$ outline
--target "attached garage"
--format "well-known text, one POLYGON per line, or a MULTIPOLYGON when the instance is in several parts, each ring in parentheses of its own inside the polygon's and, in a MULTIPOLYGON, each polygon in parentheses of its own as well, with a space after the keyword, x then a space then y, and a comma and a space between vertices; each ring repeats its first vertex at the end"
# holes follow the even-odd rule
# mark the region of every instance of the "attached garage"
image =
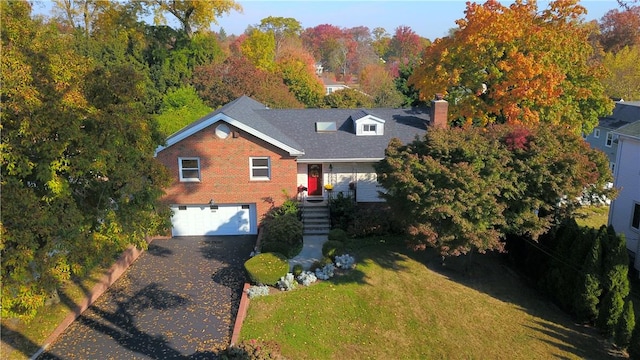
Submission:
POLYGON ((171 207, 173 212, 172 221, 172 236, 203 236, 226 235, 236 235, 257 234, 257 220, 255 204, 230 204, 210 205, 175 205, 171 207))

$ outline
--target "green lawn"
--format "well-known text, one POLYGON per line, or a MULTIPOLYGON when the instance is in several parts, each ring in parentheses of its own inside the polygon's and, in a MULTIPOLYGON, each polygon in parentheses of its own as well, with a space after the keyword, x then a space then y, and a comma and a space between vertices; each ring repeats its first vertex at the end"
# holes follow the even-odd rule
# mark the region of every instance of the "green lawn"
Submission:
POLYGON ((471 258, 448 259, 444 266, 433 251, 416 253, 401 248, 384 245, 361 250, 357 255, 358 264, 355 270, 327 281, 316 283, 306 288, 301 286, 290 292, 272 291, 272 295, 251 299, 248 315, 241 332, 241 339, 273 340, 280 344, 284 356, 290 359, 581 359, 611 359, 606 342, 592 328, 576 326, 569 317, 521 282, 518 276, 508 269, 496 255, 475 255, 471 258))
POLYGON ((579 225, 583 226, 587 226, 595 228, 599 228, 603 225, 607 225, 608 219, 609 206, 586 206, 578 209, 576 217, 576 221, 579 225))

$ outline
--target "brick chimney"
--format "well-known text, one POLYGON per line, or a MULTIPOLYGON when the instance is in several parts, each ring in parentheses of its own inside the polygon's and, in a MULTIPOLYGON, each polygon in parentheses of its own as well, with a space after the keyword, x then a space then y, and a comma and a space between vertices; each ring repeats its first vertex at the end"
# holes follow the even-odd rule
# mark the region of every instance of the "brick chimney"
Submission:
POLYGON ((448 128, 448 102, 443 99, 443 94, 436 94, 435 98, 431 101, 430 116, 431 122, 431 126, 438 128, 448 128))

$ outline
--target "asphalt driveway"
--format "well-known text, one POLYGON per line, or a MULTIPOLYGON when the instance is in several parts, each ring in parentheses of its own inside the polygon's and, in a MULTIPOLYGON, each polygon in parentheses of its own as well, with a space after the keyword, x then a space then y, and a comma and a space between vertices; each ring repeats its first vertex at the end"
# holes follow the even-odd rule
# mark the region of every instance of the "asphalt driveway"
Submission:
POLYGON ((255 244, 256 236, 226 236, 222 237, 184 237, 153 241, 149 247, 115 283, 59 337, 39 359, 215 359, 218 351, 225 348, 230 340, 245 278, 243 266, 255 244))

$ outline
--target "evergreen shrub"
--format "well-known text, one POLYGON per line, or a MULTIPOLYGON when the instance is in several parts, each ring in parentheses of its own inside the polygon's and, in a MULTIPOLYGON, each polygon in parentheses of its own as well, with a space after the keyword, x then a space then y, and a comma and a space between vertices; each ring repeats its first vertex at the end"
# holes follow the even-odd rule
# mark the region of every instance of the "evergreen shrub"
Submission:
POLYGON ((275 285, 282 276, 286 275, 289 270, 289 265, 285 256, 278 253, 261 253, 251 258, 245 262, 244 266, 252 283, 260 285, 275 285))
POLYGON ((303 272, 303 266, 300 264, 296 264, 295 266, 294 264, 292 271, 293 275, 297 277, 298 276, 303 272))
POLYGON ((624 307, 623 312, 618 322, 616 327, 614 340, 616 345, 621 348, 626 348, 629 346, 636 321, 635 320, 635 315, 632 300, 627 300, 624 307))
POLYGON ((289 213, 271 219, 264 227, 264 231, 261 243, 261 252, 278 252, 285 255, 288 259, 295 256, 301 251, 303 244, 303 224, 295 214, 289 213))
POLYGON ((338 241, 344 243, 349 239, 349 237, 346 231, 340 228, 333 228, 335 229, 331 229, 328 235, 328 240, 331 241, 338 241))
POLYGON ((344 253, 344 249, 345 247, 343 242, 330 240, 324 243, 322 247, 322 254, 326 257, 333 258, 344 253))

